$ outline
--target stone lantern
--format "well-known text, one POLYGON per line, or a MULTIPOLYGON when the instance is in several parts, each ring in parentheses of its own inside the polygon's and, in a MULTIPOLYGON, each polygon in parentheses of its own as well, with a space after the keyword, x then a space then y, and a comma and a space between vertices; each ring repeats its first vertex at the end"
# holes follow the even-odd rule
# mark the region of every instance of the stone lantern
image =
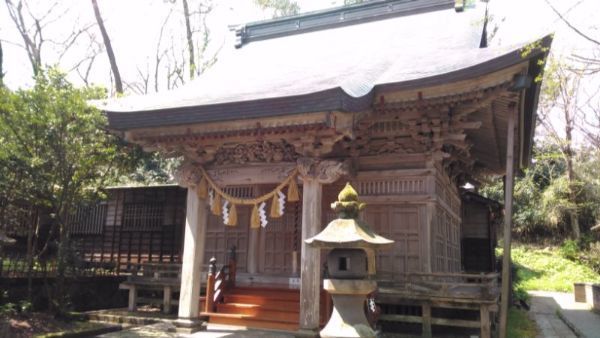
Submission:
POLYGON ((358 194, 348 182, 338 196, 338 201, 332 204, 332 209, 338 214, 338 218, 329 223, 325 229, 305 242, 312 247, 331 249, 327 257, 328 274, 330 278, 324 280, 324 289, 331 294, 334 304, 333 313, 328 323, 320 333, 321 337, 375 337, 375 332, 367 321, 364 310, 364 306, 367 295, 376 290, 377 286, 376 281, 370 279, 375 270, 375 249, 386 247, 392 245, 393 241, 378 235, 364 222, 358 218, 360 212, 366 205, 358 200, 358 194))

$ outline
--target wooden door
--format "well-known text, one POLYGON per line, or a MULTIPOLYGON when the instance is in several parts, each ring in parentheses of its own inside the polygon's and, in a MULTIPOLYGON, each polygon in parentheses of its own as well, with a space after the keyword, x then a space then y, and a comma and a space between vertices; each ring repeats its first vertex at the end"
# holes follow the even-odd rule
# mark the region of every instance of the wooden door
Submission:
POLYGON ((259 272, 271 275, 292 275, 293 261, 294 257, 293 252, 297 250, 297 260, 296 264, 299 264, 300 248, 301 226, 300 208, 299 203, 290 203, 286 205, 286 211, 282 217, 276 219, 270 218, 266 227, 261 229, 260 244, 258 249, 259 255, 259 272))
POLYGON ((379 234, 387 238, 396 241, 390 249, 378 250, 377 259, 377 274, 381 276, 390 277, 395 275, 413 271, 420 271, 421 261, 420 256, 419 227, 419 210, 417 206, 379 205, 371 205, 367 206, 364 215, 365 221, 379 234))
POLYGON ((249 216, 251 211, 249 207, 237 205, 238 223, 236 226, 230 226, 224 225, 223 220, 221 216, 209 215, 208 224, 206 233, 205 252, 204 260, 207 265, 210 258, 215 256, 218 267, 226 263, 227 253, 232 246, 236 245, 237 261, 237 271, 242 272, 247 272, 248 240, 249 216))

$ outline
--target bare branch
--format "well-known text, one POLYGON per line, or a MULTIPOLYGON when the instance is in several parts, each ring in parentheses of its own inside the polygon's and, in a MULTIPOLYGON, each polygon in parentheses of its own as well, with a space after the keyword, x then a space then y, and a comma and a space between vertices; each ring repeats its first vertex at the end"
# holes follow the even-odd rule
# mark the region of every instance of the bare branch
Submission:
POLYGON ((103 19, 102 19, 98 5, 96 0, 91 0, 92 2, 95 17, 99 27, 104 43, 111 67, 111 70, 114 76, 116 89, 117 93, 122 94, 123 92, 123 86, 119 70, 117 65, 116 60, 110 39, 106 30, 103 19))
POLYGON ((593 38, 583 32, 571 24, 555 7, 551 4, 549 0, 545 0, 545 1, 553 11, 565 24, 579 35, 585 39, 597 45, 600 45, 600 41, 593 38))

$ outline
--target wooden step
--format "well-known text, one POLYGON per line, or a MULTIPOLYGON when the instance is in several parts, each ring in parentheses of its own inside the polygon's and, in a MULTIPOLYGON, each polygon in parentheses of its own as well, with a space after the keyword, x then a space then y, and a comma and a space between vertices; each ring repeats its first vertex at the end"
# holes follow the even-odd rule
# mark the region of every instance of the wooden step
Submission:
POLYGON ((238 316, 228 316, 228 314, 221 314, 217 313, 215 314, 209 314, 209 323, 230 325, 234 325, 247 327, 272 329, 290 331, 297 331, 299 326, 297 323, 287 323, 275 321, 263 320, 259 320, 251 318, 245 318, 238 316))
POLYGON ((257 305, 262 305, 266 308, 273 309, 278 309, 299 308, 299 301, 283 300, 274 300, 259 296, 245 295, 232 295, 226 294, 224 297, 224 303, 252 304, 257 305))
POLYGON ((265 291, 269 292, 274 291, 282 292, 299 293, 301 289, 297 288, 291 288, 284 286, 278 285, 271 286, 267 284, 260 285, 262 284, 245 285, 241 284, 236 284, 236 285, 232 290, 256 291, 265 291))
POLYGON ((262 297, 274 300, 288 300, 295 301, 299 302, 300 296, 299 292, 279 291, 254 290, 235 289, 226 291, 226 295, 232 295, 253 296, 262 297))
MULTIPOLYGON (((221 303, 216 306, 226 309, 231 308, 231 309, 250 310, 264 310, 285 312, 294 313, 299 313, 299 306, 290 306, 285 307, 269 306, 272 304, 258 304, 236 303, 221 303)), ((289 305, 293 304, 287 303, 289 305)), ((295 303, 292 305, 296 305, 295 303)))
POLYGON ((217 312, 221 314, 236 314, 243 315, 243 318, 250 318, 260 320, 267 319, 271 321, 275 321, 298 324, 299 320, 299 312, 292 312, 276 310, 270 310, 262 308, 260 306, 244 304, 219 304, 217 307, 217 312))

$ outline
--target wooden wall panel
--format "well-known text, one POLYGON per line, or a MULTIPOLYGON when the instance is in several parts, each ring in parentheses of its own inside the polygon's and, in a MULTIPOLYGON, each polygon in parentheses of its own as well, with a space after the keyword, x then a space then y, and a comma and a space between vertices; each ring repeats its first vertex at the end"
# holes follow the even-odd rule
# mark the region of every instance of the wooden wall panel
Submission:
POLYGON ((364 219, 376 232, 385 237, 395 241, 394 245, 390 249, 384 250, 379 250, 377 256, 377 274, 383 277, 391 277, 413 271, 422 271, 421 257, 420 253, 421 249, 419 225, 420 224, 419 207, 414 205, 368 205, 364 213, 364 219))
POLYGON ((106 214, 104 223, 101 233, 92 235, 74 234, 72 236, 74 250, 86 261, 103 262, 114 262, 118 267, 119 272, 129 270, 139 263, 146 261, 171 261, 175 262, 180 260, 182 231, 185 219, 185 204, 186 190, 178 187, 166 187, 130 188, 112 189, 108 191, 108 199, 105 203, 106 207, 106 214), (154 205, 161 203, 160 213, 149 218, 143 215, 134 220, 131 213, 126 215, 128 203, 154 205), (128 218, 130 222, 127 227, 123 226, 123 218, 128 218), (152 222, 144 222, 151 218, 152 222))
POLYGON ((225 263, 227 258, 227 253, 230 248, 235 245, 237 254, 237 267, 238 271, 243 272, 247 270, 248 240, 250 221, 250 214, 251 210, 249 206, 237 206, 238 222, 237 226, 228 226, 224 225, 222 216, 209 215, 208 225, 206 233, 205 251, 204 260, 207 265, 211 257, 215 257, 219 266, 225 263))
POLYGON ((293 250, 300 250, 300 229, 295 226, 301 227, 299 209, 296 203, 286 205, 286 211, 282 217, 278 219, 270 219, 267 227, 261 229, 261 240, 258 248, 259 256, 259 272, 272 275, 288 275, 292 273, 293 261, 293 250))

